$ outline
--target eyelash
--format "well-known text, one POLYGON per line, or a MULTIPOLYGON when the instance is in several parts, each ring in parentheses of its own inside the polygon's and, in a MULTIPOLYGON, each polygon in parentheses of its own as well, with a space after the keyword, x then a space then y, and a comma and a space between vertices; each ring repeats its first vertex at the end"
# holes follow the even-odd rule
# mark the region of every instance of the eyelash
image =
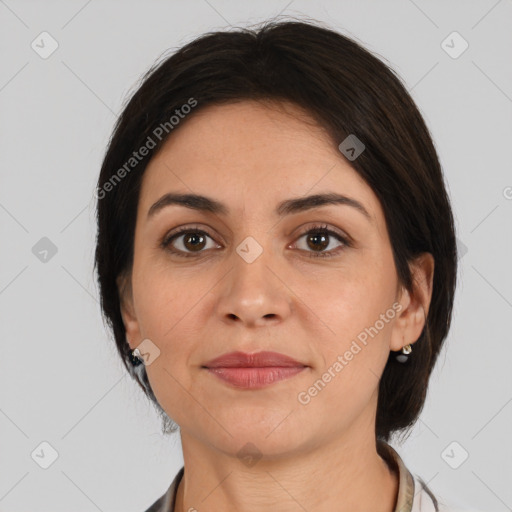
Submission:
MULTIPOLYGON (((299 235, 299 239, 305 235, 312 234, 316 235, 321 234, 332 236, 345 245, 325 252, 304 251, 308 254, 308 257, 316 258, 331 257, 336 255, 347 247, 352 247, 351 243, 347 238, 332 230, 325 225, 317 225, 311 227, 306 231, 299 235)), ((214 238, 207 232, 201 229, 196 228, 192 226, 185 226, 170 234, 165 236, 161 242, 161 247, 180 257, 196 257, 196 255, 200 255, 203 251, 196 253, 183 253, 183 251, 170 248, 170 243, 184 233, 191 233, 205 235, 212 239, 214 238)))

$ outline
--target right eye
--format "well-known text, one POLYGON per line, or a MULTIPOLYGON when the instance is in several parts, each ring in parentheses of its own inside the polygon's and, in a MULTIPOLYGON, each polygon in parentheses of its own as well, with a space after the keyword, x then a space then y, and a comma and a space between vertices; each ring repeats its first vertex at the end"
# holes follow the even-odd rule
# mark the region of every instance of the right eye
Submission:
POLYGON ((209 247, 205 247, 207 237, 208 238, 213 241, 213 239, 206 231, 190 227, 185 226, 165 236, 161 244, 163 248, 180 257, 193 257, 195 253, 200 255, 203 251, 202 249, 214 248, 219 246, 209 247), (176 240, 178 244, 174 244, 176 240))

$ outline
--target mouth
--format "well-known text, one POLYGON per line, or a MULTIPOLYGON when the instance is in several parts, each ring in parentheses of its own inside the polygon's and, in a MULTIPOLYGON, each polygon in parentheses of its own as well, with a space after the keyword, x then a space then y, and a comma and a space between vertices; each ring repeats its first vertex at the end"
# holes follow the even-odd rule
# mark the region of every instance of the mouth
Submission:
POLYGON ((305 370, 308 367, 303 366, 299 367, 234 367, 224 368, 220 367, 214 368, 207 368, 208 371, 220 379, 238 388, 251 389, 259 389, 292 377, 305 370))
POLYGON ((237 388, 248 389, 259 389, 292 377, 306 370, 308 366, 286 355, 269 351, 251 354, 240 352, 232 352, 221 356, 210 361, 202 366, 210 373, 221 380, 237 388))

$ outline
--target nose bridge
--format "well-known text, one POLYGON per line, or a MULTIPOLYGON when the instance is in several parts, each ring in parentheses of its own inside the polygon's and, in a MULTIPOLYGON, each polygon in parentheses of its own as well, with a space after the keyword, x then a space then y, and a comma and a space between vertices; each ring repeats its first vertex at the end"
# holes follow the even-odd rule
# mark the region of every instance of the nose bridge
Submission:
POLYGON ((268 319, 283 319, 289 312, 289 298, 286 287, 278 277, 279 258, 273 249, 276 245, 272 243, 271 234, 260 229, 255 236, 247 236, 235 248, 232 255, 232 267, 224 282, 218 304, 218 313, 225 318, 237 318, 246 324, 257 324, 261 322, 268 322, 268 319))

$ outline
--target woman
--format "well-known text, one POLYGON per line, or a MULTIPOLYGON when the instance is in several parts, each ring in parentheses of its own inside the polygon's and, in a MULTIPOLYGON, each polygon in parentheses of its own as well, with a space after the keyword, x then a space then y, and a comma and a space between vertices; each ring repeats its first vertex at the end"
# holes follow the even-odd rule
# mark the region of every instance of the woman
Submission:
POLYGON ((412 474, 388 442, 393 435, 411 428, 422 410, 431 373, 450 326, 458 262, 453 217, 436 151, 423 118, 396 74, 352 39, 308 21, 273 22, 258 29, 211 33, 194 40, 150 70, 118 119, 98 180, 98 230, 96 261, 103 313, 111 326, 122 361, 162 415, 164 432, 180 431, 185 464, 164 494, 146 512, 152 511, 372 511, 376 512, 448 510, 418 476, 412 474))

